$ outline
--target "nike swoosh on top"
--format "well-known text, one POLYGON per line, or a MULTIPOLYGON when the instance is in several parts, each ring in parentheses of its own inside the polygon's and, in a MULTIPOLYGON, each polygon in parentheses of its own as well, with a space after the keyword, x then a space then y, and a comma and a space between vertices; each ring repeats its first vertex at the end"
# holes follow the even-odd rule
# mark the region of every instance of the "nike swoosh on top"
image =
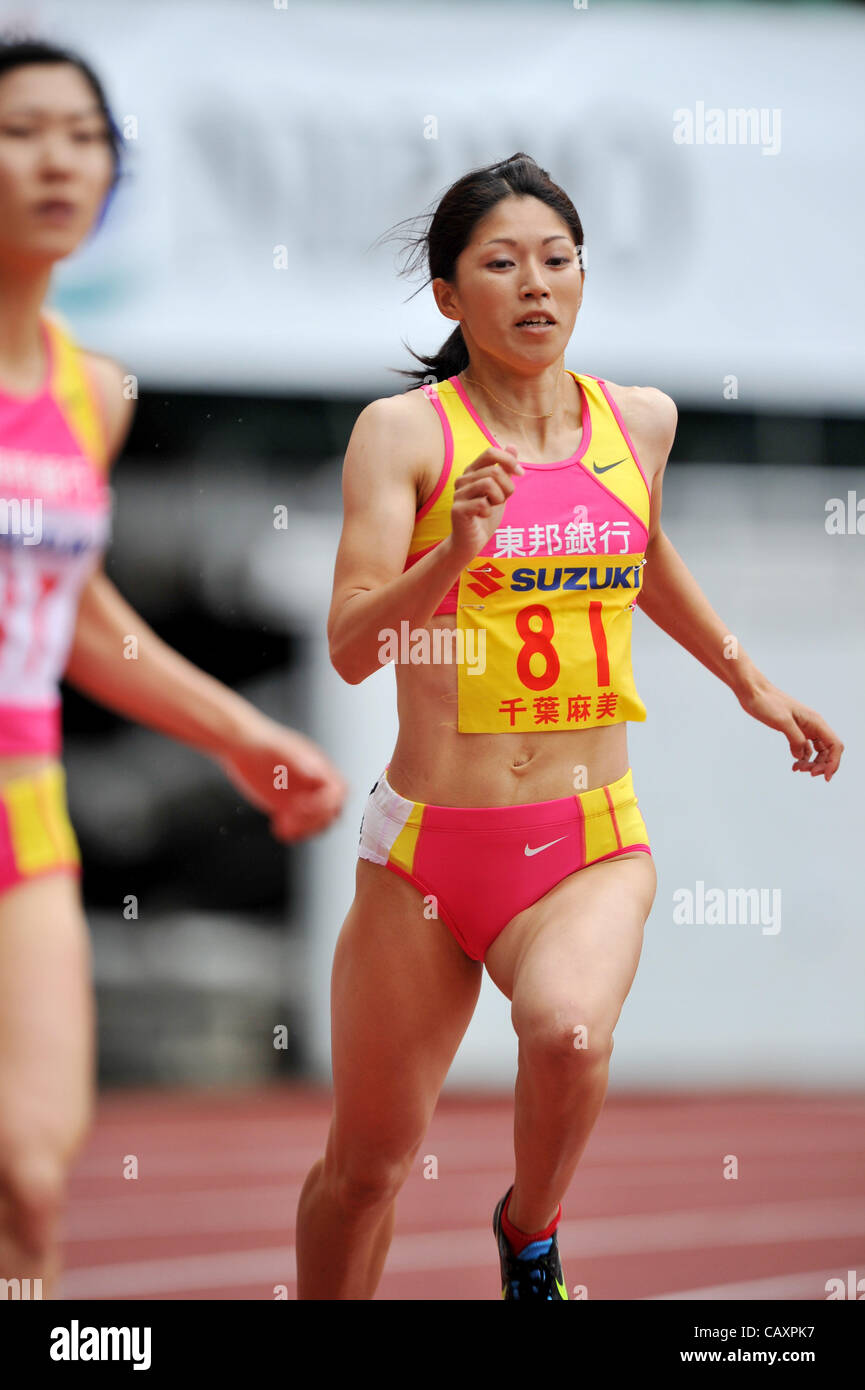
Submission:
POLYGON ((608 471, 623 462, 627 461, 627 455, 626 457, 611 464, 603 466, 600 466, 593 462, 593 468, 596 473, 602 473, 608 471))
POLYGON ((559 842, 568 836, 563 836, 558 839, 535 848, 530 848, 526 842, 524 852, 526 856, 531 856, 538 853, 554 844, 559 842))

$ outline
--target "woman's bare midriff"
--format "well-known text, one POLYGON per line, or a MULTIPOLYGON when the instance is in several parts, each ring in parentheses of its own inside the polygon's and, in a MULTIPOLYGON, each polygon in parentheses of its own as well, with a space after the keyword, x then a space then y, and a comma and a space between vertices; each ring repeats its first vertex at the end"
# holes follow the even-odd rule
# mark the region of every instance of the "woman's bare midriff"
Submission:
MULTIPOLYGON (((504 806, 556 799, 609 784, 625 774, 629 767, 626 723, 583 730, 483 734, 458 732, 457 667, 451 663, 396 664, 399 734, 386 776, 393 790, 409 799, 442 806, 483 807, 504 806)), ((455 615, 442 615, 431 620, 427 628, 455 627, 455 615)))

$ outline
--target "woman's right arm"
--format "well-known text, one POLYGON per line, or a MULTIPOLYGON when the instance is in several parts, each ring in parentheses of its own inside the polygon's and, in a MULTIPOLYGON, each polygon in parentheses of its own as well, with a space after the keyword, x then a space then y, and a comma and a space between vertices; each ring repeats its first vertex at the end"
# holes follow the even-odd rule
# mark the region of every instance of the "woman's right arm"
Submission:
POLYGON ((505 465, 514 463, 510 455, 490 448, 457 481, 451 533, 403 574, 415 521, 420 454, 442 447, 440 427, 431 411, 431 433, 425 437, 413 404, 401 396, 374 400, 358 416, 345 456, 342 485, 344 515, 343 528, 335 564, 333 594, 327 625, 330 659, 336 671, 350 684, 358 684, 380 667, 379 653, 385 628, 398 634, 401 621, 408 621, 410 630, 425 626, 466 565, 480 552, 513 488, 505 465))

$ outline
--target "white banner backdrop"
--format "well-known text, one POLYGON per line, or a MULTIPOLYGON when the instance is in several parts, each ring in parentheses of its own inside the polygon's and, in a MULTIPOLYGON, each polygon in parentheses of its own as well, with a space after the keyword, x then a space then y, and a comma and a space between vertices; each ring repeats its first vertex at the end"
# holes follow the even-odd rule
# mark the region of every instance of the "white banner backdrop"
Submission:
MULTIPOLYGON (((450 332, 427 289, 406 303, 417 284, 396 278, 394 247, 372 244, 398 220, 419 213, 467 169, 525 149, 571 194, 586 231, 587 287, 568 365, 627 383, 658 384, 682 403, 719 407, 734 392, 741 407, 852 411, 863 407, 865 267, 861 165, 865 112, 858 95, 865 45, 865 16, 853 10, 595 4, 580 9, 565 0, 491 4, 249 3, 106 0, 36 0, 25 8, 30 27, 83 51, 105 78, 117 117, 129 133, 132 172, 100 234, 58 273, 56 300, 89 346, 120 356, 146 387, 373 395, 403 389, 388 367, 411 365, 400 339, 425 352, 436 348, 450 332)), ((0 15, 19 18, 22 5, 6 3, 0 15)))

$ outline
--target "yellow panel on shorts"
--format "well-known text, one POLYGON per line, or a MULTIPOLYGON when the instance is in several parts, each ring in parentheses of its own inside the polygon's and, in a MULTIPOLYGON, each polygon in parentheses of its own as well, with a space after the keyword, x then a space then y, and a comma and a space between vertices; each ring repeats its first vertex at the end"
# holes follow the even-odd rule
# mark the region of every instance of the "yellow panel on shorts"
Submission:
POLYGON ((389 860, 408 873, 412 873, 418 837, 422 822, 424 807, 423 803, 413 803, 413 807, 405 824, 397 836, 391 848, 389 856, 389 860))
POLYGON ((66 796, 66 775, 63 766, 55 766, 47 769, 44 774, 44 780, 40 788, 40 798, 47 826, 59 849, 61 862, 80 861, 79 847, 68 815, 66 796))
POLYGON ((62 769, 52 768, 33 776, 14 780, 4 786, 3 795, 7 807, 11 839, 17 865, 24 876, 31 875, 52 867, 80 861, 78 846, 65 810, 64 779, 62 769))
POLYGON ((615 809, 623 845, 639 843, 648 844, 648 833, 636 800, 615 809))
POLYGON ((602 789, 598 789, 605 802, 606 809, 587 817, 585 822, 586 864, 605 855, 613 853, 619 848, 616 836, 613 820, 602 789))

